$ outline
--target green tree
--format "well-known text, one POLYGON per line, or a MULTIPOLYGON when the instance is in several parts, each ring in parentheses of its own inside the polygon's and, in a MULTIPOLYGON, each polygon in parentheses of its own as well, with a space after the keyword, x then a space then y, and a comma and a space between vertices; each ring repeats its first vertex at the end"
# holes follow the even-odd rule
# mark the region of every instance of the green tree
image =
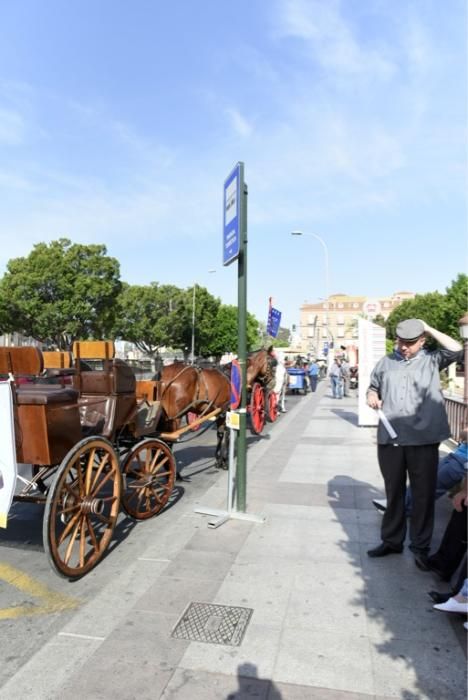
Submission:
POLYGON ((49 244, 43 243, 37 244, 28 256, 10 260, 5 274, 0 283, 0 294, 2 298, 4 330, 23 333, 45 343, 51 343, 60 348, 67 347, 76 338, 102 338, 108 335, 113 325, 116 305, 115 300, 120 290, 120 268, 117 259, 108 256, 105 245, 91 245, 73 244, 70 240, 63 238, 49 244))
POLYGON ((141 351, 150 356, 155 356, 162 347, 179 347, 179 340, 184 330, 185 296, 184 291, 173 285, 161 285, 154 282, 149 285, 134 285, 124 284, 118 302, 118 312, 114 330, 115 335, 135 344, 141 351))
MULTIPOLYGON (((214 325, 216 331, 209 348, 209 354, 219 358, 225 353, 237 353, 238 345, 238 310, 236 306, 228 305, 221 305, 218 310, 214 325)), ((258 330, 259 324, 255 316, 247 312, 246 324, 247 346, 248 351, 259 348, 260 343, 259 333, 258 330)))
POLYGON ((458 322, 461 317, 467 312, 468 304, 468 276, 465 274, 459 274, 458 276, 446 290, 446 299, 444 325, 444 332, 455 338, 459 337, 460 333, 458 322))
POLYGON ((181 348, 187 358, 191 350, 192 338, 192 333, 194 330, 194 342, 195 356, 207 357, 212 354, 211 345, 216 335, 216 320, 218 311, 221 305, 221 300, 210 294, 206 288, 198 284, 184 291, 183 302, 181 317, 183 321, 175 347, 181 348), (195 311, 194 308, 194 297, 195 299, 195 311))
MULTIPOLYGON (((413 299, 402 302, 389 316, 386 323, 387 333, 392 340, 396 338, 396 327, 399 322, 407 318, 421 318, 431 326, 452 337, 459 338, 458 319, 466 313, 468 290, 468 276, 461 273, 446 291, 446 295, 436 292, 418 295, 413 299)), ((434 347, 435 342, 430 337, 427 342, 428 347, 434 347)))
POLYGON ((291 334, 289 329, 284 327, 279 328, 277 337, 274 338, 268 334, 266 328, 267 324, 263 322, 258 322, 260 342, 262 347, 267 347, 271 345, 274 347, 284 347, 289 345, 290 339, 291 334))

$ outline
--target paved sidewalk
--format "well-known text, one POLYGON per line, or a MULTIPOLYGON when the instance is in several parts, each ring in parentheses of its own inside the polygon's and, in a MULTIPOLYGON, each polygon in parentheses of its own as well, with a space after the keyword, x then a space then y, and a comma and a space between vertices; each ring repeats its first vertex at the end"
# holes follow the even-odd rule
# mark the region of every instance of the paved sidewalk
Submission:
MULTIPOLYGON (((267 516, 264 525, 232 520, 215 530, 206 528, 208 518, 192 512, 196 504, 223 509, 226 498, 226 477, 222 472, 204 495, 190 496, 190 488, 171 512, 178 515, 161 521, 145 552, 123 576, 117 577, 91 602, 81 608, 60 634, 46 645, 1 689, 2 700, 23 698, 73 700, 77 697, 99 699, 228 700, 254 698, 266 700, 361 700, 399 698, 406 700, 463 700, 466 696, 463 618, 435 612, 426 591, 444 588, 431 574, 418 571, 410 553, 370 561, 365 550, 379 542, 380 517, 370 502, 384 493, 376 461, 375 429, 357 427, 357 399, 333 400, 325 383, 321 383, 316 394, 305 397, 277 422, 270 434, 248 448, 248 512, 267 516), (253 611, 240 646, 205 643, 172 638, 171 632, 190 602, 249 608, 253 611)), ((450 503, 443 499, 437 504, 436 544, 450 515, 450 503)), ((216 610, 207 623, 216 631, 218 620, 216 610)))

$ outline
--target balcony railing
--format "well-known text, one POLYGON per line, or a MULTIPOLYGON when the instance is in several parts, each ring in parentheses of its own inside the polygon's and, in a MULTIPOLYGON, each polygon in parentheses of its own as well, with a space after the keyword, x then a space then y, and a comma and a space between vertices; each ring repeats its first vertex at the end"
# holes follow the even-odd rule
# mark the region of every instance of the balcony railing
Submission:
POLYGON ((458 442, 461 440, 461 433, 465 419, 465 407, 463 398, 455 395, 449 395, 444 393, 445 405, 448 417, 452 438, 458 442))

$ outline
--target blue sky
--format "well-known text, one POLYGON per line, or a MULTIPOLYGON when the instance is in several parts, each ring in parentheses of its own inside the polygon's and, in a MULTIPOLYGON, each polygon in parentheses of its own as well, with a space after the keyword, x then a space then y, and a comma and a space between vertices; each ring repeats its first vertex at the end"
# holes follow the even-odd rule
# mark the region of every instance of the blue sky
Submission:
POLYGON ((243 161, 249 190, 248 310, 265 321, 269 295, 283 312, 284 324, 298 323, 300 304, 325 294, 324 254, 318 240, 289 236, 293 228, 318 234, 326 241, 330 262, 330 292, 375 296, 406 290, 422 292, 445 289, 459 272, 466 272, 466 164, 466 2, 462 0, 237 0, 234 4, 217 0, 133 0, 2 0, 0 10, 0 275, 11 257, 27 255, 35 243, 65 236, 82 243, 103 243, 120 262, 122 279, 132 283, 173 283, 184 288, 198 281, 226 303, 237 303, 237 265, 222 268, 222 184, 237 161, 243 161))

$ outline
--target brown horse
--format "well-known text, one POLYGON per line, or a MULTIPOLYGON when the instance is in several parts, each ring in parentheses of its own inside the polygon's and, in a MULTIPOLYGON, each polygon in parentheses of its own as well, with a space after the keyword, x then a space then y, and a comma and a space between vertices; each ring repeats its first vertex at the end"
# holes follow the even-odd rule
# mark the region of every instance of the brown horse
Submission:
POLYGON ((270 382, 274 381, 276 361, 274 357, 265 348, 253 353, 250 353, 247 359, 247 367, 246 371, 247 381, 247 387, 250 389, 254 381, 257 380, 266 385, 270 384, 270 382))
MULTIPOLYGON (((215 455, 216 467, 227 469, 228 447, 228 431, 226 431, 226 412, 229 408, 230 400, 230 365, 225 365, 224 372, 216 368, 201 368, 181 362, 176 362, 162 368, 159 376, 160 384, 158 397, 163 411, 162 426, 163 430, 171 432, 178 428, 182 419, 190 412, 202 416, 217 408, 221 409, 221 413, 216 417, 217 441, 215 455)), ((259 380, 266 385, 274 378, 274 358, 265 350, 261 350, 247 357, 247 384, 249 388, 255 379, 259 380)))
POLYGON ((217 442, 215 456, 217 468, 227 468, 227 445, 225 425, 226 415, 230 401, 230 381, 227 375, 215 368, 199 368, 195 366, 177 362, 162 368, 160 375, 160 387, 159 396, 163 413, 163 429, 172 432, 179 427, 181 419, 190 412, 200 417, 216 409, 221 409, 221 413, 216 417, 217 435, 217 442))

